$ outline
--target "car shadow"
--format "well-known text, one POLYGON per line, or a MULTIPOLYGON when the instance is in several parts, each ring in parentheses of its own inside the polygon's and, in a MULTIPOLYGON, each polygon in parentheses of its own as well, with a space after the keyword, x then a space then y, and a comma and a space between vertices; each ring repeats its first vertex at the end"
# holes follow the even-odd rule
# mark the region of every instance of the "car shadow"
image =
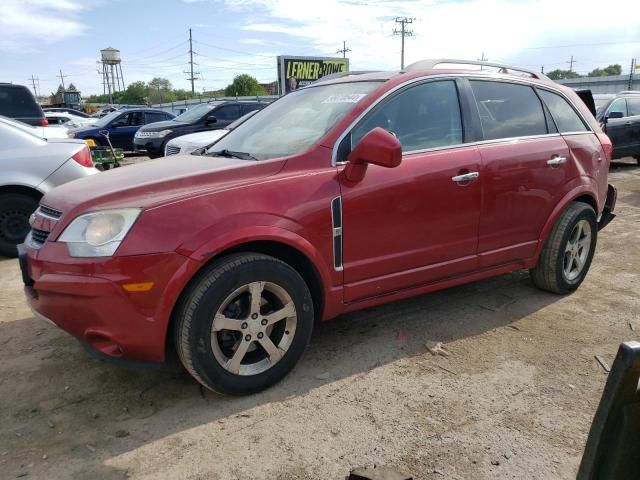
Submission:
MULTIPOLYGON (((30 452, 39 452, 53 444, 63 446, 57 448, 59 461, 75 459, 79 451, 86 453, 85 447, 94 450, 90 462, 74 463, 74 478, 122 478, 124 472, 106 465, 107 460, 151 442, 196 427, 234 417, 251 417, 244 413, 263 404, 283 402, 292 397, 303 395, 316 388, 371 371, 380 366, 408 357, 426 354, 425 342, 451 342, 512 324, 562 298, 536 290, 531 284, 527 271, 510 274, 348 314, 317 326, 308 350, 294 370, 279 384, 261 393, 244 397, 222 396, 204 389, 176 364, 145 368, 124 368, 94 359, 72 338, 60 330, 32 318, 0 323, 0 408, 5 419, 0 431, 11 457, 28 459, 30 452)), ((446 372, 447 357, 428 356, 446 372)))

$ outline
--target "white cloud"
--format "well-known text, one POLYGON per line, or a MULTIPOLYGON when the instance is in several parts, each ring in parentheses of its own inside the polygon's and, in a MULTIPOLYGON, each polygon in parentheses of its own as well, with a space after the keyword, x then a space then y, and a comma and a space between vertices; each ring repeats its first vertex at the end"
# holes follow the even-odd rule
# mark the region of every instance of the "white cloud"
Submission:
MULTIPOLYGON (((530 49, 539 46, 638 40, 638 44, 621 43, 616 49, 616 58, 610 58, 611 49, 576 47, 583 59, 584 69, 592 62, 609 61, 623 61, 626 66, 634 48, 636 52, 640 44, 636 15, 598 15, 594 12, 602 11, 602 3, 591 0, 538 0, 534 1, 482 0, 439 2, 432 0, 398 1, 323 0, 311 3, 290 0, 225 0, 228 7, 254 13, 242 29, 249 31, 290 35, 292 40, 289 54, 333 54, 342 44, 342 40, 346 40, 353 66, 359 69, 372 68, 399 68, 400 38, 393 35, 394 16, 414 17, 415 21, 410 27, 416 35, 406 39, 406 64, 420 59, 448 57, 476 59, 484 51, 495 61, 514 61, 538 65, 542 62, 564 62, 566 51, 559 49, 530 49), (301 51, 304 47, 294 38, 306 38, 315 51, 301 51)), ((616 12, 632 12, 637 10, 637 0, 617 0, 616 12)))
POLYGON ((85 34, 86 28, 80 20, 83 9, 89 7, 90 1, 65 0, 3 0, 0 9, 0 51, 32 51, 43 42, 50 43, 85 34))

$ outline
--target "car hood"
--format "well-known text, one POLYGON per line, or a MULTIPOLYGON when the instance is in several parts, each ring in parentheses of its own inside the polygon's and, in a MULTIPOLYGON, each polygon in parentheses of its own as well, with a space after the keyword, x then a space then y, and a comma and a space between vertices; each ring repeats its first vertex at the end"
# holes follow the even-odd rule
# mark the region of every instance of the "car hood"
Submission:
POLYGON ((173 156, 115 169, 58 187, 43 198, 42 203, 64 212, 66 218, 70 219, 84 212, 98 209, 131 207, 152 208, 163 204, 198 195, 253 183, 257 180, 277 173, 285 163, 277 161, 256 162, 222 157, 208 157, 188 155, 175 155, 173 156))
POLYGON ((197 146, 199 147, 208 145, 226 134, 230 130, 222 129, 217 130, 213 130, 184 135, 173 139, 168 142, 173 145, 180 146, 197 146))
POLYGON ((173 129, 191 125, 191 124, 183 122, 171 120, 164 121, 154 122, 150 124, 143 126, 138 130, 141 132, 148 132, 161 131, 167 129, 173 129))

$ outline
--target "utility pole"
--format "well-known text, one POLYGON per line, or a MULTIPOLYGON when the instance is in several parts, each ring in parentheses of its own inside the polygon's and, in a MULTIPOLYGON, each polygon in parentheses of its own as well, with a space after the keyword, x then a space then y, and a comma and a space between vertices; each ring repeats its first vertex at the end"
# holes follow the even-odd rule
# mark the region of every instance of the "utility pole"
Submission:
POLYGON ((189 32, 189 47, 190 62, 189 60, 190 68, 190 72, 183 72, 186 73, 191 73, 188 79, 191 83, 191 87, 192 97, 196 96, 195 95, 195 86, 194 82, 198 78, 194 76, 200 72, 194 72, 194 66, 193 55, 194 53, 192 45, 192 30, 190 27, 189 32))
POLYGON ((61 74, 56 76, 61 79, 61 83, 63 88, 64 91, 65 89, 64 78, 70 76, 68 75, 64 75, 63 76, 62 71, 60 68, 59 73, 61 74))
POLYGON ((544 74, 544 65, 542 65, 541 68, 541 73, 544 74))
MULTIPOLYGON (((478 61, 485 62, 489 60, 489 59, 485 57, 485 52, 482 52, 481 57, 478 61)), ((481 72, 483 70, 483 66, 481 64, 480 68, 481 72)))
POLYGON ((636 60, 635 58, 631 60, 631 65, 628 83, 628 90, 633 90, 633 76, 634 70, 636 67, 636 60))
POLYGON ((573 64, 576 63, 577 63, 574 59, 573 55, 571 55, 570 60, 571 61, 565 62, 569 64, 569 72, 573 72, 573 64))
POLYGON ((401 69, 404 69, 404 60, 405 40, 405 36, 413 36, 414 32, 406 29, 406 26, 413 23, 414 19, 405 17, 404 18, 396 17, 395 19, 395 23, 400 25, 400 30, 394 29, 393 35, 401 35, 401 69))
POLYGON ((346 53, 351 51, 351 49, 347 48, 346 45, 346 41, 343 41, 343 48, 336 51, 336 53, 341 53, 343 54, 343 58, 346 58, 346 53))
POLYGON ((39 78, 34 78, 33 73, 30 79, 32 83, 34 94, 37 99, 38 96, 36 82, 38 83, 38 87, 39 85, 39 78))

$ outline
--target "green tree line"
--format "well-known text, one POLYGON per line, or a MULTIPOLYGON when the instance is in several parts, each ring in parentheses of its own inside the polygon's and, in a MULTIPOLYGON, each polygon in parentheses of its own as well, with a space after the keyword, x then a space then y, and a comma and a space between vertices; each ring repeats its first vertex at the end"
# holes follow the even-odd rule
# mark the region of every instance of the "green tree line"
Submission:
MULTIPOLYGON (((192 98, 191 92, 184 89, 174 89, 170 81, 164 78, 156 77, 147 83, 140 81, 134 82, 128 85, 125 91, 113 93, 113 103, 119 104, 138 105, 146 105, 178 101, 192 98)), ((232 83, 227 86, 224 90, 224 95, 229 96, 243 96, 266 95, 266 91, 255 78, 247 74, 242 74, 235 77, 232 83)), ((91 95, 85 100, 89 103, 109 103, 110 99, 108 94, 101 95, 91 95)))
MULTIPOLYGON (((586 77, 613 76, 622 74, 622 67, 618 64, 612 64, 604 68, 597 68, 588 73, 586 77)), ((556 69, 545 73, 550 79, 555 80, 566 79, 583 78, 584 76, 569 70, 556 69)))

